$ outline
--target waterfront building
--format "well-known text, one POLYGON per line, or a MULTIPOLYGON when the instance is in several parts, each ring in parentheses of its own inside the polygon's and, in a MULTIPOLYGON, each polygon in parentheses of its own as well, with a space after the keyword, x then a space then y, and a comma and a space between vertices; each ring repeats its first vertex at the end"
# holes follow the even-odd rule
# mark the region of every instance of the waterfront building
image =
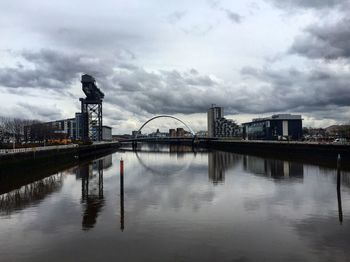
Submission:
POLYGON ((207 117, 208 121, 208 137, 230 137, 239 136, 240 134, 240 130, 237 124, 233 120, 227 119, 224 116, 224 108, 222 107, 216 107, 212 106, 208 111, 207 117))
POLYGON ((157 128, 156 132, 151 133, 147 136, 149 137, 158 138, 164 138, 169 136, 169 134, 165 132, 160 132, 159 128, 158 130, 157 128))
POLYGON ((301 115, 283 114, 277 114, 270 117, 253 119, 252 122, 243 123, 243 136, 245 139, 252 140, 298 140, 302 139, 302 119, 301 115))
POLYGON ((102 141, 112 141, 112 128, 108 126, 102 126, 102 141))
POLYGON ((140 136, 141 134, 141 130, 140 132, 136 130, 132 131, 132 137, 140 136))
POLYGON ((177 128, 176 131, 176 136, 179 137, 184 137, 185 135, 185 130, 182 128, 177 128))
POLYGON ((214 107, 214 105, 212 105, 212 107, 208 109, 207 118, 208 136, 209 137, 216 137, 215 132, 215 124, 216 120, 223 117, 223 108, 221 107, 214 107))
POLYGON ((176 130, 174 129, 169 129, 169 137, 176 137, 176 130))
POLYGON ((66 119, 53 121, 42 123, 37 123, 30 125, 24 127, 24 135, 26 141, 41 141, 53 139, 70 139, 74 140, 77 134, 76 129, 76 123, 75 118, 66 119))
MULTIPOLYGON (((24 137, 25 141, 34 141, 57 140, 61 140, 65 139, 74 140, 82 140, 82 127, 83 129, 81 118, 84 115, 77 113, 75 118, 64 119, 41 123, 37 123, 30 125, 24 127, 24 137)), ((103 126, 102 131, 102 141, 112 141, 112 128, 107 126, 103 126)))
POLYGON ((222 118, 217 119, 215 122, 215 137, 230 137, 239 136, 240 134, 240 130, 235 122, 235 121, 222 117, 222 118))
POLYGON ((208 137, 208 131, 200 130, 202 131, 198 131, 196 134, 197 137, 208 137))
POLYGON ((86 116, 81 113, 76 113, 75 116, 75 126, 76 132, 75 139, 78 140, 83 140, 83 138, 84 130, 83 132, 84 126, 84 122, 83 117, 86 116))

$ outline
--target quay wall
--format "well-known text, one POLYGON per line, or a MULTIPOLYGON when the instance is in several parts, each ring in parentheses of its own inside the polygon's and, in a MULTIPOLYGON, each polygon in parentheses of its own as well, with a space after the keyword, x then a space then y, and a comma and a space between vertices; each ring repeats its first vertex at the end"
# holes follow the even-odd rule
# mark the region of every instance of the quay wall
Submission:
POLYGON ((32 161, 29 163, 23 164, 23 162, 16 162, 16 164, 1 165, 0 172, 0 195, 1 195, 10 191, 44 178, 59 173, 60 171, 75 167, 84 163, 88 163, 94 160, 105 156, 115 152, 118 148, 110 148, 110 149, 94 151, 94 154, 85 155, 79 159, 74 157, 67 157, 65 158, 59 157, 37 161, 32 161))
POLYGON ((8 150, 5 152, 0 153, 0 166, 15 164, 25 165, 26 164, 31 164, 37 162, 49 162, 64 161, 72 159, 79 159, 97 154, 99 154, 119 148, 119 143, 118 142, 114 143, 101 143, 89 145, 71 146, 62 146, 46 147, 45 149, 39 148, 37 149, 35 148, 23 150, 8 150))
POLYGON ((326 144, 318 143, 296 142, 266 141, 238 141, 216 140, 209 140, 207 141, 201 141, 199 145, 210 149, 214 149, 245 154, 257 155, 257 156, 278 158, 285 159, 306 161, 312 163, 318 164, 322 163, 327 164, 336 165, 338 154, 340 154, 342 166, 350 167, 350 144, 326 144))

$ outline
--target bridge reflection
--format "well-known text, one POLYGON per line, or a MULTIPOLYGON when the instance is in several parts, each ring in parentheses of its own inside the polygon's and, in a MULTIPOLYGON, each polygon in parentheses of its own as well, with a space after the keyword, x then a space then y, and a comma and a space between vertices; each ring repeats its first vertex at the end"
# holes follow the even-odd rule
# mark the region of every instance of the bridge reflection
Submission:
POLYGON ((137 147, 131 148, 129 146, 123 147, 121 149, 122 151, 126 151, 152 153, 169 153, 173 154, 182 155, 186 153, 191 153, 204 152, 208 151, 206 149, 193 147, 188 145, 176 144, 171 144, 151 143, 147 143, 143 142, 145 143, 139 143, 137 147))

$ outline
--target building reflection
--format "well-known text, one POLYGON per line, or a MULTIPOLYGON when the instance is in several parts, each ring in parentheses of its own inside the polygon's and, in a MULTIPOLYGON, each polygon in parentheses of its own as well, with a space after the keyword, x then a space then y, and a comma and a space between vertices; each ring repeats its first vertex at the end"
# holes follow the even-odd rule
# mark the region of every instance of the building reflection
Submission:
POLYGON ((193 147, 187 145, 183 145, 173 144, 171 145, 169 145, 169 151, 172 153, 192 153, 193 151, 193 147))
POLYGON ((83 230, 88 230, 94 227, 97 221, 97 218, 103 207, 105 203, 103 192, 103 170, 112 166, 112 157, 111 155, 89 163, 82 164, 75 170, 77 179, 81 179, 81 202, 84 209, 82 217, 82 226, 83 230))
POLYGON ((112 154, 109 155, 104 157, 103 156, 102 162, 103 160, 103 169, 107 169, 111 167, 112 165, 112 154))
POLYGON ((208 153, 208 172, 209 180, 213 182, 214 184, 223 183, 225 180, 225 171, 240 163, 241 157, 241 156, 231 153, 219 151, 213 151, 208 153))
POLYGON ((273 178, 303 178, 304 172, 303 164, 299 163, 286 161, 273 159, 265 159, 253 156, 246 155, 243 159, 243 166, 245 170, 257 175, 261 175, 273 178))
POLYGON ((23 186, 18 189, 8 192, 4 194, 0 195, 0 215, 9 215, 16 211, 25 209, 27 207, 34 205, 42 200, 49 195, 53 193, 58 191, 62 186, 63 182, 63 175, 64 174, 60 173, 34 182, 23 186))

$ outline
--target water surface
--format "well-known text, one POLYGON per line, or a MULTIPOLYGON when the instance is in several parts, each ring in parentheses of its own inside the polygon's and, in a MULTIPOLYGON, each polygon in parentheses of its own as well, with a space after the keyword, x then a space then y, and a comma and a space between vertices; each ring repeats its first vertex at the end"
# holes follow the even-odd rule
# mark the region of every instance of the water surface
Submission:
MULTIPOLYGON (((144 146, 138 151, 123 150, 99 159, 83 163, 8 192, 0 192, 0 261, 104 261, 109 260, 134 261, 350 261, 350 181, 348 173, 343 172, 341 190, 342 214, 339 209, 336 185, 336 170, 306 164, 217 151, 209 152, 199 151, 193 152, 191 148, 184 147, 144 146), (120 158, 124 160, 124 175, 122 181, 120 175, 120 158)), ((1 180, 2 185, 6 188, 6 180, 1 180)))

